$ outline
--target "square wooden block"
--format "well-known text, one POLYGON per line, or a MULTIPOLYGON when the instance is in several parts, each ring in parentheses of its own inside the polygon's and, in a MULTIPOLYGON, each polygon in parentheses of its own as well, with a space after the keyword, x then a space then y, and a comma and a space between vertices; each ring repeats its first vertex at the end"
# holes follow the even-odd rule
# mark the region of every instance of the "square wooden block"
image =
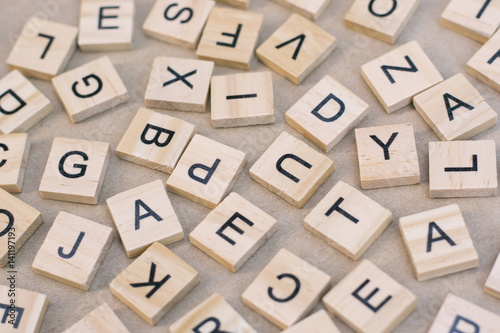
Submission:
POLYGON ((484 286, 484 291, 489 294, 495 297, 500 299, 500 253, 496 260, 490 273, 484 286))
POLYGON ((38 252, 32 265, 33 269, 36 273, 41 275, 83 290, 88 290, 114 238, 114 232, 112 228, 65 212, 59 212, 50 229, 44 242, 38 252))
POLYGON ((128 257, 134 257, 142 253, 152 244, 156 242, 166 245, 179 240, 183 240, 184 235, 182 227, 172 206, 162 181, 157 180, 152 182, 118 194, 106 200, 108 208, 114 223, 120 235, 124 247, 128 257))
POLYGON ((16 69, 25 75, 44 80, 49 80, 60 73, 65 69, 76 49, 76 40, 78 33, 78 28, 72 26, 49 21, 39 24, 39 19, 35 18, 31 18, 25 25, 14 46, 7 59, 7 64, 10 69, 16 69))
POLYGON ((65 201, 88 204, 97 204, 109 161, 110 152, 108 143, 87 141, 83 140, 60 138, 54 138, 52 146, 43 176, 40 184, 39 191, 42 198, 47 199, 65 201))
POLYGON ((298 14, 294 14, 280 27, 262 44, 258 48, 256 52, 259 60, 278 73, 298 86, 313 70, 321 64, 336 47, 336 38, 315 24, 298 14))
POLYGON ((211 83, 211 112, 212 126, 215 128, 270 124, 275 122, 273 91, 273 86, 270 72, 254 72, 252 73, 243 73, 220 76, 213 76, 211 83))
POLYGON ((52 79, 52 83, 72 122, 76 123, 128 101, 129 97, 127 90, 109 58, 105 56, 62 74, 52 79))
POLYGON ((204 26, 215 2, 211 0, 183 0, 181 4, 176 0, 157 0, 151 10, 142 27, 145 35, 165 42, 192 49, 196 48, 199 39, 204 26))
POLYGON ((194 125, 178 118, 173 117, 144 108, 140 108, 121 140, 116 149, 116 154, 121 158, 139 165, 171 174, 185 149, 196 132, 194 125))
POLYGON ((361 184, 361 189, 368 189, 417 184, 420 182, 420 175, 417 151, 416 146, 413 128, 412 124, 398 124, 382 126, 355 129, 356 142, 358 154, 361 184))
POLYGON ((361 73, 364 80, 378 99, 387 113, 391 113, 411 104, 412 97, 444 80, 441 75, 416 41, 412 41, 397 48, 384 55, 365 64, 361 68, 361 73))
POLYGON ((100 306, 88 314, 68 329, 62 333, 85 333, 89 332, 96 333, 107 333, 111 332, 118 333, 130 333, 129 331, 120 320, 107 303, 105 303, 100 306))
POLYGON ((15 298, 9 297, 9 286, 5 285, 0 285, 0 313, 2 320, 0 320, 0 331, 3 333, 12 333, 29 332, 38 333, 44 319, 45 314, 49 304, 49 300, 46 295, 17 287, 15 289, 15 298), (9 316, 11 301, 14 300, 15 308, 9 316))
POLYGON ((476 267, 478 264, 478 255, 474 246, 466 225, 459 208, 456 204, 451 205, 431 210, 400 218, 399 224, 401 233, 418 281, 421 281, 462 271, 476 267))
POLYGON ((13 133, 15 134, 0 135, 0 188, 12 193, 21 193, 31 145, 28 134, 22 133, 13 133))
POLYGON ((392 331, 417 308, 417 299, 414 294, 372 263, 365 259, 336 285, 323 299, 324 306, 332 313, 339 317, 355 331, 364 333, 373 332, 387 333, 392 331))
POLYGON ((78 42, 78 46, 83 51, 113 51, 130 50, 132 47, 132 41, 134 14, 135 10, 134 0, 81 0, 78 42))
POLYGON ((8 134, 14 132, 25 132, 52 112, 53 107, 49 99, 44 95, 28 80, 18 71, 14 70, 9 73, 0 80, 0 134, 8 134))
POLYGON ((199 282, 198 272, 162 244, 158 243, 154 243, 140 256, 112 281, 110 285, 110 289, 113 294, 135 312, 149 324, 153 326, 169 311, 191 291, 199 282))
POLYGON ((203 136, 196 134, 186 149, 173 172, 167 181, 167 189, 176 194, 182 196, 207 207, 213 209, 223 200, 230 191, 246 163, 246 154, 243 152, 203 136))
POLYGON ((500 92, 500 30, 492 36, 475 54, 468 62, 466 67, 467 73, 484 83, 496 91, 500 92))
POLYGON ((251 0, 214 0, 218 3, 226 4, 240 9, 248 9, 251 3, 251 0))
POLYGON ((468 197, 496 196, 498 187, 497 174, 496 147, 494 140, 484 140, 480 141, 429 142, 429 186, 431 198, 468 197))
POLYGON ((215 260, 234 273, 277 231, 277 223, 276 219, 266 213, 236 193, 233 192, 227 197, 213 210, 206 217, 189 235, 191 243, 200 249, 215 260))
POLYGON ((316 20, 323 12, 329 4, 331 0, 320 0, 316 1, 300 0, 273 0, 277 3, 311 20, 316 20))
POLYGON ((353 260, 357 260, 386 228, 392 221, 392 213, 359 191, 343 182, 339 181, 332 189, 305 218, 304 223, 305 227, 314 234, 353 260))
POLYGON ((211 77, 213 72, 214 63, 209 61, 176 58, 164 57, 157 57, 154 61, 149 81, 145 95, 145 104, 147 107, 180 111, 206 112, 206 108, 211 77))
POLYGON ((289 327, 305 317, 316 305, 323 295, 331 285, 331 278, 327 274, 295 255, 285 249, 281 249, 259 274, 242 295, 243 303, 283 330, 289 327))
POLYGON ((319 148, 325 152, 329 152, 335 145, 367 116, 369 105, 334 79, 327 75, 312 88, 289 109, 286 113, 286 122, 292 127, 312 142, 319 148))
POLYGON ((200 59, 215 61, 215 65, 231 67, 239 69, 249 70, 251 62, 253 58, 254 51, 260 32, 263 20, 263 15, 261 14, 219 7, 214 7, 209 16, 196 52, 196 56, 200 59))
POLYGON ((282 333, 302 333, 306 332, 323 333, 341 333, 325 310, 319 310, 319 311, 302 320, 296 324, 283 331, 282 333))
POLYGON ((466 140, 493 126, 497 123, 497 114, 484 99, 481 95, 467 79, 463 74, 458 74, 454 76, 414 97, 413 102, 415 108, 440 139, 444 141, 459 140, 466 140))

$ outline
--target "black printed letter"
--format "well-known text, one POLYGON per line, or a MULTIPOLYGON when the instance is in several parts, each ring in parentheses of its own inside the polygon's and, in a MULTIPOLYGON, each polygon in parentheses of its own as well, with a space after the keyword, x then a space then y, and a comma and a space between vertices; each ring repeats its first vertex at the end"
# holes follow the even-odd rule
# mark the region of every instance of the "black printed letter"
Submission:
POLYGON ((375 288, 366 298, 362 298, 359 294, 359 292, 371 281, 368 279, 366 279, 352 294, 354 297, 366 306, 371 310, 376 313, 379 310, 393 297, 390 295, 383 300, 378 306, 373 306, 373 305, 369 303, 370 299, 379 291, 379 288, 375 288))
POLYGON ((389 72, 389 70, 393 70, 407 72, 418 72, 418 68, 416 67, 412 61, 409 56, 405 56, 406 61, 407 61, 410 66, 409 68, 405 67, 392 66, 386 65, 381 66, 381 68, 391 83, 392 84, 396 83, 395 82, 394 78, 392 76, 389 72))
POLYGON ((461 107, 465 107, 469 110, 473 110, 475 108, 474 107, 449 94, 446 92, 443 96, 447 110, 450 122, 451 121, 455 120, 454 119, 453 111, 461 107), (450 99, 457 103, 455 106, 451 107, 450 103, 450 99))
POLYGON ((325 214, 328 218, 334 211, 336 211, 350 220, 354 223, 360 222, 359 221, 359 220, 351 215, 341 208, 339 207, 340 205, 344 200, 343 196, 342 198, 341 196, 331 207, 325 214))
POLYGON ((164 147, 168 145, 171 141, 175 133, 174 131, 173 131, 156 126, 155 125, 147 124, 142 133, 140 138, 141 142, 148 145, 153 143, 157 146, 160 147, 164 147), (153 130, 156 131, 153 138, 149 141, 146 137, 149 130, 153 130), (163 142, 160 142, 159 140, 163 132, 164 132, 167 136, 163 142))
POLYGON ((64 164, 66 160, 69 156, 76 155, 81 156, 85 162, 89 159, 87 155, 83 152, 79 151, 71 151, 67 153, 66 153, 61 159, 59 163, 59 171, 64 177, 69 178, 79 178, 84 176, 87 168, 87 165, 79 164, 73 164, 73 168, 77 168, 81 171, 75 174, 71 174, 67 173, 64 169, 64 164))
POLYGON ((391 136, 386 144, 383 143, 376 135, 372 135, 370 136, 384 151, 384 159, 386 160, 390 160, 390 157, 389 148, 395 139, 398 134, 398 132, 394 132, 391 136))
POLYGON ((88 94, 80 94, 77 90, 76 88, 79 82, 75 81, 72 86, 72 90, 75 95, 76 96, 80 98, 89 98, 94 96, 98 94, 102 89, 103 85, 102 81, 99 77, 94 74, 90 74, 82 79, 82 80, 87 87, 91 85, 90 84, 89 79, 92 78, 97 81, 97 89, 92 92, 88 94))
POLYGON ((324 122, 332 122, 336 120, 342 116, 345 110, 345 105, 342 100, 341 100, 337 97, 331 93, 326 97, 313 109, 311 113, 319 119, 324 122), (339 111, 333 116, 329 118, 325 117, 318 112, 327 104, 329 100, 333 100, 339 104, 339 111))
POLYGON ((171 275, 167 274, 161 281, 157 282, 154 281, 156 269, 156 264, 153 262, 151 262, 151 265, 149 278, 148 282, 140 283, 135 283, 129 284, 134 288, 152 286, 154 287, 146 296, 148 299, 159 289, 170 279, 171 275))
POLYGON ((169 9, 178 6, 178 3, 173 3, 168 6, 165 11, 164 14, 165 19, 171 21, 177 19, 185 10, 188 14, 187 18, 184 19, 179 22, 182 24, 186 23, 190 21, 193 15, 193 11, 192 8, 188 7, 184 7, 177 12, 173 17, 169 17, 168 14, 169 9))
POLYGON ((135 230, 139 230, 140 228, 140 224, 141 220, 150 216, 154 218, 159 222, 163 220, 161 217, 142 201, 142 200, 139 199, 135 201, 135 230), (140 212, 141 207, 145 209, 148 212, 142 215, 141 216, 140 212))
POLYGON ((195 164, 193 165, 189 168, 188 173, 189 177, 196 181, 197 181, 205 185, 208 183, 218 166, 221 161, 221 160, 217 158, 213 165, 210 167, 208 167, 202 164, 195 164), (194 174, 194 172, 197 168, 207 171, 207 173, 204 178, 199 177, 194 174))
POLYGON ((217 318, 213 317, 209 317, 193 328, 193 333, 200 333, 204 332, 209 333, 231 333, 229 332, 220 330, 221 322, 217 318), (210 331, 204 331, 206 330, 201 331, 200 329, 206 325, 207 324, 212 322, 215 327, 210 331))
POLYGON ((488 64, 490 64, 490 65, 498 58, 500 58, 500 50, 498 50, 497 53, 496 53, 488 60, 488 64))
POLYGON ((0 103, 0 113, 7 115, 13 114, 20 110, 25 106, 26 106, 26 102, 15 93, 12 89, 9 89, 1 95, 0 96, 0 102, 1 102, 4 96, 8 95, 9 94, 16 100, 19 105, 15 109, 11 110, 6 110, 2 107, 0 103))
POLYGON ((98 25, 98 29, 117 29, 120 27, 116 26, 103 26, 102 24, 102 20, 105 19, 115 19, 119 17, 116 15, 111 15, 105 16, 104 14, 104 10, 109 9, 118 9, 121 7, 117 6, 104 6, 99 8, 99 14, 98 25))
POLYGON ((455 246, 456 244, 438 225, 434 222, 430 222, 428 228, 427 248, 426 252, 431 252, 432 250, 432 243, 439 241, 446 240, 450 245, 451 246, 455 246), (435 238, 433 238, 433 231, 435 228, 438 233, 442 236, 435 238))
POLYGON ((237 212, 235 212, 228 221, 217 230, 216 234, 225 240, 232 245, 235 245, 235 241, 234 241, 223 233, 225 229, 229 227, 241 235, 245 232, 233 223, 237 218, 241 220, 250 226, 253 226, 253 222, 252 222, 244 216, 237 212))
POLYGON ((291 295, 285 298, 277 298, 273 293, 273 288, 271 287, 268 288, 268 294, 271 299, 275 301, 280 303, 284 303, 289 301, 295 298, 300 290, 301 284, 299 279, 294 275, 288 273, 284 273, 276 277, 280 280, 284 278, 290 278, 295 284, 296 285, 294 290, 291 295))
POLYGON ((81 243, 82 240, 85 235, 85 232, 80 232, 78 237, 69 254, 65 254, 63 251, 63 247, 59 247, 58 250, 58 255, 63 258, 66 259, 73 257, 81 243))
POLYGON ((297 183, 301 180, 300 179, 291 174, 287 171, 283 169, 282 165, 283 161, 287 159, 291 159, 296 161, 308 169, 312 169, 312 165, 297 156, 293 154, 285 154, 277 161, 276 166, 277 170, 288 178, 292 180, 293 182, 297 183))
POLYGON ((466 318, 459 315, 458 314, 455 318, 454 322, 449 332, 450 333, 466 333, 466 331, 459 330, 458 327, 460 325, 460 321, 470 325, 474 330, 473 332, 468 330, 467 329, 467 333, 479 333, 480 329, 479 325, 472 321, 466 318))
POLYGON ((292 56, 292 60, 296 60, 301 48, 304 41, 306 37, 304 34, 302 34, 295 37, 276 46, 276 49, 280 49, 280 48, 285 46, 296 41, 297 40, 299 41, 297 46, 292 56))
POLYGON ((12 227, 14 223, 14 217, 11 212, 5 209, 0 209, 0 214, 1 214, 5 215, 8 219, 8 221, 7 225, 4 230, 3 229, 0 233, 0 237, 4 236, 12 227))
POLYGON ((224 36, 233 37, 233 39, 232 43, 219 42, 219 41, 215 44, 217 45, 224 46, 228 47, 235 48, 240 34, 242 28, 242 24, 238 24, 236 32, 234 34, 223 32, 222 35, 224 36))
POLYGON ((369 4, 369 10, 372 15, 379 17, 385 17, 390 15, 394 12, 397 7, 397 0, 392 0, 393 4, 390 10, 386 13, 381 14, 377 13, 373 10, 373 8, 374 2, 377 0, 371 0, 369 4))
MULTIPOLYGON (((8 151, 8 149, 9 151, 8 146, 4 145, 6 144, 0 143, 0 149, 1 147, 3 151, 8 151)), ((7 161, 8 160, 4 159, 0 161, 0 167, 2 167, 7 161)))

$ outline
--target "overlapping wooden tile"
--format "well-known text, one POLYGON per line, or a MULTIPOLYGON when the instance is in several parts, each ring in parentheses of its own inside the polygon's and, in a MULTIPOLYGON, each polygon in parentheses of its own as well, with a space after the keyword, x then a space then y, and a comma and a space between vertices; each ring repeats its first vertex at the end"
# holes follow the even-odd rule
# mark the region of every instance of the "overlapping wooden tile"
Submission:
POLYGON ((94 310, 88 314, 79 321, 63 332, 64 333, 107 333, 111 332, 118 333, 130 333, 129 331, 120 320, 107 303, 104 303, 94 310))
POLYGON ((0 331, 3 333, 10 333, 29 332, 38 333, 42 325, 49 302, 48 297, 44 294, 39 293, 16 287, 15 292, 15 298, 9 297, 9 286, 5 285, 0 285, 0 331), (12 311, 11 308, 12 300, 14 300, 14 308, 12 311))
POLYGON ((500 254, 499 254, 488 277, 483 289, 487 293, 495 297, 500 299, 500 254))
POLYGON ((467 73, 486 84, 493 89, 500 92, 500 31, 498 31, 482 46, 468 62, 466 67, 467 73))
POLYGON ((308 1, 309 0, 274 0, 274 1, 287 8, 311 20, 316 20, 323 12, 329 4, 331 0, 308 1))
POLYGON ((21 193, 26 169, 30 151, 31 143, 27 134, 23 133, 13 133, 15 134, 0 135, 0 188, 11 193, 21 193))
POLYGON ((340 333, 340 332, 329 316, 325 310, 320 310, 285 330, 281 333, 302 333, 306 332, 325 333, 340 333))
POLYGON ((215 0, 216 2, 225 4, 241 9, 247 9, 249 8, 252 1, 253 0, 215 0))

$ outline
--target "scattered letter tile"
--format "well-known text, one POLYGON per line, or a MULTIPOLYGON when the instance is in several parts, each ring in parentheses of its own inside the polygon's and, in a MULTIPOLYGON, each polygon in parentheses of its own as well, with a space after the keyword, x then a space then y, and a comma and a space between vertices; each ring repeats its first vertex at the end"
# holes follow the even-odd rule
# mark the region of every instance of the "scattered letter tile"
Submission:
POLYGON ((325 310, 320 310, 285 330, 281 333, 302 333, 306 332, 323 333, 341 333, 331 319, 325 310))
POLYGON ((274 0, 274 1, 287 8, 311 20, 316 20, 323 12, 329 4, 331 0, 320 0, 316 1, 300 0, 274 0))
POLYGON ((226 4, 232 6, 236 8, 243 9, 248 9, 251 3, 251 0, 216 0, 216 2, 226 4))
POLYGON ((21 193, 26 169, 30 151, 31 143, 27 134, 23 133, 13 133, 15 134, 0 135, 0 188, 1 188, 11 193, 21 193))
POLYGON ((111 308, 106 302, 88 314, 75 324, 62 333, 111 333, 109 332, 118 333, 130 333, 111 308))
POLYGON ((8 297, 9 291, 9 287, 6 285, 0 285, 0 318, 4 318, 0 322, 0 331, 3 333, 38 333, 42 324, 47 309, 49 304, 49 300, 47 296, 43 294, 16 287, 15 294, 15 309, 13 310, 15 314, 15 319, 12 324, 9 315, 9 306, 13 298, 8 297))
POLYGON ((484 286, 484 291, 489 294, 495 297, 500 299, 500 253, 495 262, 486 282, 484 286))
POLYGON ((500 92, 500 30, 492 36, 477 52, 469 61, 467 64, 467 73, 484 83, 496 91, 500 92))

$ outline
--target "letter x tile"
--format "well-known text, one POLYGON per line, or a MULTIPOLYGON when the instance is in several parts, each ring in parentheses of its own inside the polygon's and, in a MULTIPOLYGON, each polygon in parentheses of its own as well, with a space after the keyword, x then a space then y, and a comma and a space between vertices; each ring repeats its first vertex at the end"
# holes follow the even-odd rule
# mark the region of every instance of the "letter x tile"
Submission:
POLYGON ((31 143, 27 134, 23 133, 13 133, 15 134, 0 135, 0 188, 1 188, 11 193, 21 193, 22 188, 30 151, 31 143))

